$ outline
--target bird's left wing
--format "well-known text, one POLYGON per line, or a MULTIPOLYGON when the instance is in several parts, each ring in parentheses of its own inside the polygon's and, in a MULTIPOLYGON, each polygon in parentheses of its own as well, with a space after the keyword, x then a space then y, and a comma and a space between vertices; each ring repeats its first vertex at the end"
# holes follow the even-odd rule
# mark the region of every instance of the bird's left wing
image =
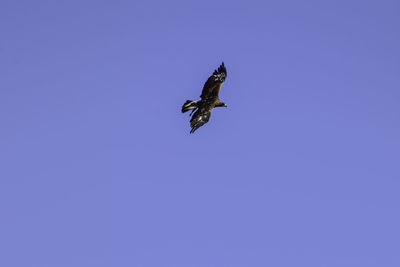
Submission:
POLYGON ((191 129, 190 133, 194 133, 197 129, 209 121, 211 114, 211 110, 212 110, 211 106, 207 106, 209 107, 203 107, 197 110, 193 115, 190 121, 191 129))

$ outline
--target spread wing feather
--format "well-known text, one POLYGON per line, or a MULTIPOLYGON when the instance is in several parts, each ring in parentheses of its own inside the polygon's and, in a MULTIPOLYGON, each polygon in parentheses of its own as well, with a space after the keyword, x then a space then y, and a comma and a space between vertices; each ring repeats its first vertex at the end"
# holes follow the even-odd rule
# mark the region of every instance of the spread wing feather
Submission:
POLYGON ((194 133, 197 129, 203 125, 208 122, 211 115, 211 112, 212 108, 203 107, 199 109, 193 114, 193 115, 190 121, 191 129, 190 133, 194 133))
POLYGON ((201 96, 200 96, 202 100, 208 100, 211 98, 216 99, 214 98, 218 98, 219 92, 222 85, 227 75, 227 72, 223 62, 222 63, 218 69, 213 72, 213 73, 208 79, 204 85, 203 88, 201 96))

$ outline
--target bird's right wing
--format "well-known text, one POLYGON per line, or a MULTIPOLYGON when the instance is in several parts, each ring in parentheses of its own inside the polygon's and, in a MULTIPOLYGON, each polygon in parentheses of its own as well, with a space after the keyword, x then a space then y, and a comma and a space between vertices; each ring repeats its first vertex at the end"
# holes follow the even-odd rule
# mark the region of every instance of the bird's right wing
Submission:
POLYGON ((218 98, 219 92, 222 85, 227 75, 227 72, 223 62, 222 63, 218 69, 214 71, 214 72, 208 79, 204 85, 201 96, 200 96, 202 100, 204 100, 212 98, 218 98))

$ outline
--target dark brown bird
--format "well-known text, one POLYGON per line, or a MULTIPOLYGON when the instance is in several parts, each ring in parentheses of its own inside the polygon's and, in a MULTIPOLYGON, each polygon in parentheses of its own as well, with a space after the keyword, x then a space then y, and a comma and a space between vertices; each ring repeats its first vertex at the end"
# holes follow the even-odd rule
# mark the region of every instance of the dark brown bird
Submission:
POLYGON ((227 76, 227 72, 223 62, 218 69, 214 71, 212 75, 208 79, 204 85, 201 96, 200 95, 201 100, 196 101, 188 100, 183 104, 182 109, 182 113, 192 110, 190 116, 193 114, 190 121, 191 129, 190 133, 194 133, 197 129, 203 125, 208 122, 211 115, 212 109, 215 107, 228 107, 225 103, 219 100, 219 94, 221 87, 225 80, 227 76))

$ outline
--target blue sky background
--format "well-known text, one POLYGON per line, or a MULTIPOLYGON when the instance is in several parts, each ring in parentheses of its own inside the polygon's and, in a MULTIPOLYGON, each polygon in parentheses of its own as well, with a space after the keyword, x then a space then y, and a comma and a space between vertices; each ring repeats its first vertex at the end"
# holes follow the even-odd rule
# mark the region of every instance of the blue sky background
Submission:
POLYGON ((4 1, 0 2, 0 124, 0 266, 135 266, 139 267, 242 266, 304 266, 309 267, 400 266, 400 137, 400 64, 399 1, 159 1, 4 1), (189 116, 179 112, 185 99, 198 99, 204 82, 222 60, 227 65, 228 77, 219 96, 229 107, 214 110, 209 123, 189 136, 189 116))

